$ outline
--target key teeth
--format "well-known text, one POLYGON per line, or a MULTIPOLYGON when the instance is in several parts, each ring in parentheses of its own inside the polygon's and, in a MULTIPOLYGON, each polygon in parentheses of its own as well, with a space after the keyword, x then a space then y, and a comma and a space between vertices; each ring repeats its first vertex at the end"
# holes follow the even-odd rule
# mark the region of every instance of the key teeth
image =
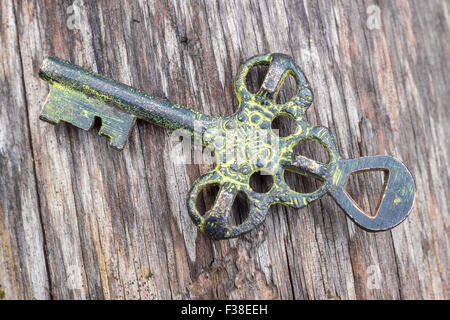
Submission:
POLYGON ((70 123, 75 126, 84 130, 90 130, 94 123, 95 117, 101 118, 102 124, 99 133, 110 137, 110 145, 117 150, 122 150, 135 123, 136 117, 125 112, 115 107, 96 99, 90 98, 75 90, 64 88, 54 85, 50 91, 49 95, 40 116, 40 119, 55 125, 62 121, 70 123))
POLYGON ((73 91, 67 89, 65 90, 59 87, 55 86, 51 88, 51 89, 48 97, 41 112, 40 119, 55 125, 60 123, 62 121, 70 123, 75 126, 84 130, 89 130, 93 124, 95 115, 82 107, 83 105, 79 94, 73 91))
POLYGON ((128 117, 123 117, 120 122, 116 121, 111 122, 109 118, 108 121, 102 122, 102 125, 100 129, 99 134, 110 137, 110 146, 118 150, 123 150, 126 143, 133 127, 135 123, 136 118, 128 115, 128 117))
POLYGON ((127 124, 122 123, 121 125, 120 132, 115 131, 118 127, 113 127, 106 125, 102 125, 98 133, 105 136, 109 137, 110 141, 109 140, 109 145, 115 149, 119 150, 123 150, 130 134, 132 128, 135 122, 135 119, 130 119, 131 121, 127 124))
POLYGON ((69 123, 79 128, 87 131, 92 128, 94 120, 94 115, 82 115, 78 113, 74 112, 74 110, 69 110, 72 112, 63 113, 59 114, 54 111, 54 106, 50 104, 46 104, 39 118, 42 120, 55 125, 59 124, 62 121, 69 123))
MULTIPOLYGON (((42 113, 39 117, 40 120, 47 122, 51 124, 56 125, 60 123, 61 121, 61 119, 54 120, 54 119, 48 117, 43 114, 42 113)), ((44 108, 45 110, 45 105, 44 108)))

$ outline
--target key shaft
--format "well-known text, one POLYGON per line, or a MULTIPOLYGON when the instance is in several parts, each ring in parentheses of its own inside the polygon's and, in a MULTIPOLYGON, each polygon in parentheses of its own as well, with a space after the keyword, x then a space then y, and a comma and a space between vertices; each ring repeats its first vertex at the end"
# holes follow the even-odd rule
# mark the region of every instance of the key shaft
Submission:
POLYGON ((112 104, 129 114, 141 119, 148 121, 169 129, 185 129, 193 133, 202 131, 210 125, 217 121, 217 118, 211 117, 151 95, 127 85, 115 81, 55 57, 48 57, 44 61, 39 72, 40 77, 53 85, 58 84, 66 88, 81 92, 92 98, 97 99, 109 104, 112 104))

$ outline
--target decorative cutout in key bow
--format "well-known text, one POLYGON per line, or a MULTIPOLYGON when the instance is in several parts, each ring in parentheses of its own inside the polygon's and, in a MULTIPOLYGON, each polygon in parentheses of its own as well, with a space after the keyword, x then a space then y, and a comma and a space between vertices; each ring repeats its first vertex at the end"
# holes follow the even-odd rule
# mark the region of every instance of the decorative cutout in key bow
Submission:
POLYGON ((399 161, 387 156, 364 157, 350 160, 342 159, 338 151, 334 137, 326 127, 310 125, 305 118, 305 112, 313 101, 313 93, 304 74, 291 58, 282 54, 266 54, 251 58, 240 67, 234 85, 239 104, 237 113, 227 117, 210 117, 157 98, 56 58, 50 58, 45 61, 40 73, 41 77, 54 84, 40 118, 53 123, 64 120, 84 129, 90 129, 95 115, 102 118, 102 133, 110 136, 112 146, 122 148, 137 117, 171 129, 183 128, 199 138, 205 146, 213 150, 217 160, 217 166, 194 182, 187 199, 188 212, 199 229, 215 239, 224 239, 239 236, 251 230, 263 222, 270 206, 276 203, 301 208, 327 194, 332 196, 354 222, 368 231, 381 231, 394 227, 407 217, 414 199, 414 182, 408 169, 399 161), (384 195, 375 216, 368 216, 358 208, 344 190, 347 177, 353 172, 373 169, 389 170, 389 176, 384 195), (318 189, 310 193, 300 193, 291 189, 283 179, 286 170, 315 177, 323 182, 318 189), (329 163, 321 163, 294 153, 294 146, 302 140, 312 140, 320 142, 328 151, 329 163), (229 223, 232 205, 238 192, 247 195, 249 206, 249 215, 241 224, 234 226, 229 223), (196 209, 196 200, 201 190, 208 185, 219 185, 218 195, 211 209, 203 217, 196 209), (268 70, 261 88, 255 94, 251 94, 244 83, 250 69, 258 65, 268 65, 268 70), (296 129, 289 135, 281 138, 272 132, 271 122, 278 116, 286 116, 295 121, 296 129), (276 104, 276 97, 285 79, 290 74, 296 79, 296 92, 290 100, 282 104, 276 104), (272 177, 272 186, 265 192, 257 192, 249 185, 250 177, 259 171, 272 177))

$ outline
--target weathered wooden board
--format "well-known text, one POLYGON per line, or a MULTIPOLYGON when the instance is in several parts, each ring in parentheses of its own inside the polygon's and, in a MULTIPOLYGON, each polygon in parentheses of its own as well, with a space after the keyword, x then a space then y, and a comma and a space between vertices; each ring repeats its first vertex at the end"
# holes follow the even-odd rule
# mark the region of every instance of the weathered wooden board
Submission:
MULTIPOLYGON (((1 81, 0 110, 0 299, 78 299, 270 298, 289 299, 448 299, 449 279, 448 201, 450 184, 448 143, 449 123, 450 21, 449 6, 446 0, 416 1, 128 1, 21 1, 3 0, 0 6, 1 81), (276 206, 262 227, 244 237, 227 241, 212 241, 197 231, 188 216, 184 201, 192 181, 209 169, 207 165, 176 165, 170 157, 170 132, 139 121, 124 152, 109 148, 106 138, 63 124, 56 127, 37 119, 50 87, 37 76, 44 56, 55 55, 146 91, 211 115, 231 115, 237 104, 231 83, 239 65, 251 56, 266 52, 283 52, 293 57, 308 77, 316 98, 307 115, 310 122, 329 127, 335 135, 342 155, 347 158, 384 154, 400 158, 409 168, 415 178, 417 193, 411 216, 393 231, 371 234, 355 226, 329 196, 301 210, 276 206)), ((348 191, 367 207, 382 177, 370 175, 351 182, 348 191)), ((289 181, 301 188, 310 188, 315 184, 296 175, 289 181)), ((300 150, 312 158, 321 151, 315 146, 300 150)))

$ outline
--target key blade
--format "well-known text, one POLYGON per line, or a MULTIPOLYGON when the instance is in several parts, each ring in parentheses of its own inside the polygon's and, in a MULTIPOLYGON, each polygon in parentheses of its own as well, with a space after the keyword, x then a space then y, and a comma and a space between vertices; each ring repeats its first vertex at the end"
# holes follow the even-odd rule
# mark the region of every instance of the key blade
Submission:
POLYGON ((110 137, 110 145, 117 149, 122 150, 136 121, 136 117, 121 110, 100 100, 92 98, 76 90, 54 83, 51 89, 40 116, 40 119, 56 125, 62 121, 70 123, 75 126, 84 130, 89 130, 93 125, 96 116, 102 119, 102 125, 98 133, 110 137))

